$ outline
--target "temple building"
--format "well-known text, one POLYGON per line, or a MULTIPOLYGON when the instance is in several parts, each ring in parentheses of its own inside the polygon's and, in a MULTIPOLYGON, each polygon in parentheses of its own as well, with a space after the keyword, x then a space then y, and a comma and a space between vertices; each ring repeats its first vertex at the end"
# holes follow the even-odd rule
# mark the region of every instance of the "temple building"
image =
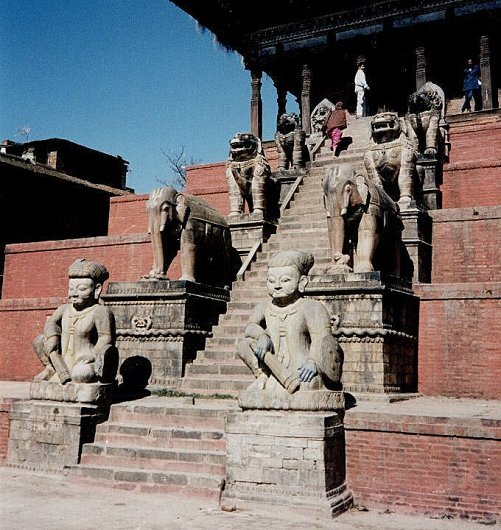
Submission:
MULTIPOLYGON (((499 337, 501 330, 501 116, 497 70, 501 0, 297 1, 170 0, 215 35, 222 47, 240 53, 250 74, 250 128, 231 138, 228 160, 187 167, 186 194, 165 186, 136 196, 125 185, 126 162, 59 139, 0 146, 0 168, 11 177, 3 180, 2 212, 19 221, 0 243, 7 243, 0 311, 0 381, 18 384, 19 394, 0 397, 0 461, 34 470, 63 470, 71 479, 97 481, 117 489, 204 497, 233 512, 251 503, 272 514, 274 503, 308 511, 305 528, 316 524, 316 508, 335 516, 355 504, 380 513, 407 512, 438 518, 472 519, 492 526, 501 521, 501 353, 499 337), (69 267, 82 259, 105 265, 111 279, 101 300, 115 315, 119 367, 116 387, 123 391, 107 410, 92 402, 81 407, 62 383, 39 378, 43 356, 33 351, 32 340, 67 300, 69 267), (262 138, 262 74, 272 78, 277 94, 277 130, 274 141, 262 138), (473 112, 462 112, 464 71, 468 60, 479 66, 481 80, 473 112), (368 112, 355 117, 354 75, 361 59, 366 64, 368 112), (203 246, 206 242, 234 265, 234 275, 212 285, 194 272, 225 269, 203 246), (342 112, 342 143, 328 136, 331 108, 342 112), (289 94, 296 98, 301 116, 285 111, 289 94), (290 358, 299 351, 306 361, 294 367, 290 358), (84 414, 97 407, 91 424, 84 414), (342 99, 349 114, 333 104, 342 99), (70 425, 71 437, 57 436, 70 425), (283 299, 271 305, 268 295, 283 299)), ((51 351, 47 361, 59 373, 51 351)))
POLYGON ((220 44, 241 54, 251 77, 251 131, 259 136, 262 130, 260 85, 263 72, 271 77, 277 89, 277 116, 285 112, 287 92, 296 97, 301 110, 304 131, 310 132, 309 111, 326 96, 332 101, 344 100, 349 108, 354 106, 353 82, 357 59, 361 56, 366 59, 367 76, 371 87, 369 105, 370 115, 382 110, 406 111, 406 96, 429 80, 441 86, 449 99, 462 98, 463 67, 469 57, 481 65, 483 109, 497 108, 499 81, 496 77, 496 58, 500 57, 501 47, 495 31, 500 22, 501 1, 429 0, 416 1, 392 0, 374 2, 346 0, 334 3, 307 1, 279 0, 270 4, 261 0, 248 3, 213 0, 202 2, 187 0, 172 0, 175 4, 195 18, 199 24, 213 32, 220 44))

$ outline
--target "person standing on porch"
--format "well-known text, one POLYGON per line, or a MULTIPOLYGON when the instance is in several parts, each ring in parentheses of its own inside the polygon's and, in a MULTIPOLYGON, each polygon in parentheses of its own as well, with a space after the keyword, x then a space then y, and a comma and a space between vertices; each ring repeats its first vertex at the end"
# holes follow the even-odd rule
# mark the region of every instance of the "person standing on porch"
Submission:
POLYGON ((480 102, 480 88, 481 84, 480 79, 480 68, 478 64, 474 64, 471 58, 466 61, 468 62, 464 71, 464 79, 463 83, 464 101, 461 112, 471 112, 471 99, 473 98, 475 105, 475 111, 480 110, 481 103, 480 102))
POLYGON ((367 116, 366 91, 370 90, 366 80, 365 71, 365 60, 361 58, 357 59, 357 71, 354 79, 355 91, 357 98, 356 114, 357 118, 360 117, 367 116))

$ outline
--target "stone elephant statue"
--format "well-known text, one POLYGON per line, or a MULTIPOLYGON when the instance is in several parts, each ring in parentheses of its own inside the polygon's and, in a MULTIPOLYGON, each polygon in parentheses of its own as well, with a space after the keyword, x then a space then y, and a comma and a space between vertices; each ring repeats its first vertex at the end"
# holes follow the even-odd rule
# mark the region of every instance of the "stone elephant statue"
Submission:
POLYGON ((176 190, 172 187, 168 186, 152 190, 146 205, 148 216, 148 232, 151 236, 153 251, 153 267, 144 279, 168 279, 166 273, 178 251, 180 252, 182 280, 221 286, 229 286, 233 278, 231 235, 224 217, 207 203, 201 199, 176 190))
POLYGON ((328 170, 323 181, 324 201, 328 216, 329 237, 335 272, 369 272, 377 270, 400 277, 401 236, 403 225, 400 217, 398 204, 390 198, 381 186, 368 179, 351 166, 341 165, 328 170))

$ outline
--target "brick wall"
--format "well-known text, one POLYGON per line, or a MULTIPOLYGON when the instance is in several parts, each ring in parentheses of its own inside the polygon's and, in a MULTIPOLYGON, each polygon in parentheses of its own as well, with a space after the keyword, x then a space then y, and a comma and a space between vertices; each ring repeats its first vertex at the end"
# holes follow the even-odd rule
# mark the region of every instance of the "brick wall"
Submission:
POLYGON ((0 359, 0 380, 27 381, 42 370, 42 366, 32 348, 31 344, 36 335, 42 332, 47 318, 52 314, 57 306, 65 302, 65 298, 40 298, 36 299, 6 300, 0 301, 0 325, 2 332, 0 339, 0 345, 2 352, 0 359))
POLYGON ((152 254, 149 238, 146 234, 129 235, 108 237, 100 237, 10 245, 6 247, 3 299, 37 298, 64 295, 67 288, 67 273, 69 265, 75 260, 81 257, 102 262, 109 269, 111 281, 136 281, 151 268, 152 254))
POLYGON ((446 414, 442 417, 422 417, 399 415, 390 416, 383 414, 352 414, 348 411, 345 421, 347 448, 347 479, 356 503, 372 508, 385 508, 396 511, 436 515, 451 515, 492 521, 501 515, 501 422, 497 420, 486 420, 471 418, 455 418, 446 414))
POLYGON ((108 229, 108 235, 112 236, 136 233, 147 234, 148 222, 146 208, 146 202, 148 198, 147 194, 141 195, 134 195, 122 197, 114 197, 110 199, 110 215, 108 229))
POLYGON ((488 282, 484 283, 419 285, 415 291, 421 298, 418 361, 418 389, 422 394, 489 399, 501 399, 501 343, 499 339, 501 335, 501 282, 488 282))
MULTIPOLYGON (((430 212, 433 219, 432 283, 447 283, 501 281, 500 253, 501 229, 501 205, 490 207, 481 207, 439 210, 430 212)), ((501 202, 501 193, 497 201, 501 202)))
POLYGON ((450 140, 451 144, 450 163, 445 165, 444 169, 443 184, 441 188, 443 196, 443 208, 473 207, 498 205, 501 201, 501 118, 498 113, 474 113, 474 114, 450 118, 450 140))
MULTIPOLYGON (((3 295, 0 305, 0 328, 3 332, 0 337, 0 380, 29 380, 41 370, 41 366, 30 345, 34 337, 42 332, 46 319, 58 305, 65 302, 68 281, 67 274, 69 265, 79 257, 100 261, 109 269, 111 281, 135 281, 150 270, 152 262, 152 252, 149 237, 145 234, 131 234, 111 237, 102 237, 12 245, 6 246, 6 262, 3 295)), ((169 275, 173 280, 180 277, 180 264, 176 258, 169 270, 169 275)))

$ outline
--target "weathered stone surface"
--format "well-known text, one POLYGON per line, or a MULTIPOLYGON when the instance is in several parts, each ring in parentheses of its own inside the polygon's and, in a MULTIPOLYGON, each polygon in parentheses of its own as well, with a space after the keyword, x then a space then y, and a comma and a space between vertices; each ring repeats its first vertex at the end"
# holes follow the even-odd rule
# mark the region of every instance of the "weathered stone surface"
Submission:
POLYGON ((238 354, 256 378, 239 400, 242 408, 272 409, 327 410, 343 408, 342 394, 330 393, 335 389, 339 389, 343 361, 342 352, 332 334, 329 314, 319 301, 302 299, 308 280, 308 274, 314 263, 313 255, 305 251, 291 250, 277 253, 270 260, 267 279, 267 289, 272 301, 260 303, 256 306, 245 329, 245 336, 238 344, 238 354))
POLYGON ((110 403, 116 384, 88 383, 75 383, 69 382, 64 385, 54 382, 33 380, 30 385, 30 399, 37 400, 47 400, 67 402, 93 403, 100 404, 110 403))
POLYGON ((117 328, 117 339, 120 346, 120 356, 121 366, 119 372, 123 383, 127 385, 146 386, 147 383, 167 385, 177 385, 184 372, 186 364, 194 359, 198 351, 203 348, 213 326, 218 320, 219 314, 225 311, 229 294, 227 289, 203 285, 185 281, 157 281, 127 282, 112 282, 103 298, 106 305, 112 308, 116 316, 117 328))
POLYGON ((32 401, 15 402, 12 406, 10 414, 10 431, 8 453, 8 464, 36 470, 61 471, 64 467, 77 464, 80 460, 82 444, 93 441, 97 424, 103 422, 107 416, 107 408, 103 408, 93 404, 85 405, 52 401, 32 401))
POLYGON ((297 412, 279 412, 248 411, 229 415, 227 422, 227 467, 226 488, 223 494, 223 502, 254 501, 276 504, 303 505, 332 516, 336 515, 349 508, 352 503, 352 496, 345 484, 345 464, 344 431, 342 422, 337 414, 304 414, 297 412))
POLYGON ((344 362, 342 382, 345 391, 356 392, 389 393, 416 392, 417 386, 417 347, 419 298, 414 295, 405 282, 392 281, 382 278, 378 272, 360 274, 354 273, 313 277, 307 288, 307 294, 323 301, 331 314, 333 321, 333 332, 344 351, 344 362))
POLYGON ((48 399, 90 402, 93 398, 103 400, 103 392, 98 391, 96 384, 112 385, 115 379, 118 363, 118 353, 115 346, 115 322, 113 313, 98 302, 104 283, 108 278, 109 273, 103 264, 79 258, 69 268, 68 298, 70 303, 59 306, 46 322, 43 333, 34 339, 33 344, 35 352, 44 366, 44 370, 35 377, 34 395, 35 399, 48 399), (85 384, 95 385, 86 389, 85 384), (70 386, 62 387, 71 382, 70 386))

